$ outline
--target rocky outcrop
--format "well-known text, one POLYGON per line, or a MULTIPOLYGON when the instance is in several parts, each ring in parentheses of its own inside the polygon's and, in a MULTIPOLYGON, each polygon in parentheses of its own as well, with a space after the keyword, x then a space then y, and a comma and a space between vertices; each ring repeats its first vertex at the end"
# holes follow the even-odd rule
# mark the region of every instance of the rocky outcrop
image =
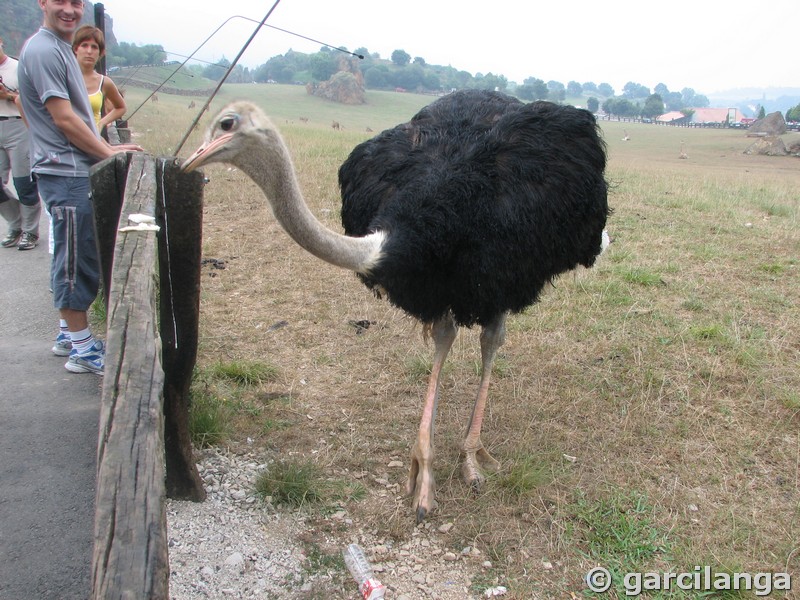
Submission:
POLYGON ((748 135, 757 134, 764 134, 767 136, 779 136, 785 134, 787 130, 786 124, 783 115, 779 112, 773 112, 763 118, 756 121, 751 124, 748 130, 748 135))
POLYGON ((750 154, 774 156, 785 156, 789 154, 785 145, 781 138, 776 136, 767 136, 759 139, 748 147, 744 152, 744 154, 750 154))
POLYGON ((349 72, 340 71, 336 73, 327 81, 316 84, 307 84, 307 93, 333 101, 350 105, 366 104, 366 96, 363 84, 359 83, 358 78, 349 72))

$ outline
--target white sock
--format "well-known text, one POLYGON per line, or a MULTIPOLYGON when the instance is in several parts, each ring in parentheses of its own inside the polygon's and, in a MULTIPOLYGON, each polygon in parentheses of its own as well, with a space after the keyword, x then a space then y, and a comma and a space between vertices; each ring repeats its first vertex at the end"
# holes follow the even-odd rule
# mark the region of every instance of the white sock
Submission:
POLYGON ((71 339, 73 349, 77 351, 77 353, 82 354, 86 352, 91 348, 95 341, 95 339, 90 330, 88 328, 83 330, 75 332, 70 330, 69 334, 71 339))
POLYGON ((66 335, 69 339, 69 330, 67 324, 67 323, 64 319, 60 319, 59 329, 61 334, 66 335))

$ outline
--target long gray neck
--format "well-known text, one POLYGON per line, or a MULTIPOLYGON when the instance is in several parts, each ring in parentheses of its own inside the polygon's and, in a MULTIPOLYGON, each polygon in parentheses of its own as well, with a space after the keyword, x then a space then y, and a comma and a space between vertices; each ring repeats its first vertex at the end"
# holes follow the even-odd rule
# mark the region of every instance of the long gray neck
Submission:
MULTIPOLYGON (((254 168, 248 164, 237 165, 244 171, 258 184, 269 200, 275 217, 295 242, 318 258, 340 267, 361 273, 367 273, 378 258, 384 235, 379 233, 360 238, 346 236, 326 228, 313 214, 308 207, 302 195, 287 148, 282 143, 279 147, 273 147, 267 154, 270 159, 267 165, 262 164, 254 168)), ((261 160, 265 157, 261 152, 261 160)))

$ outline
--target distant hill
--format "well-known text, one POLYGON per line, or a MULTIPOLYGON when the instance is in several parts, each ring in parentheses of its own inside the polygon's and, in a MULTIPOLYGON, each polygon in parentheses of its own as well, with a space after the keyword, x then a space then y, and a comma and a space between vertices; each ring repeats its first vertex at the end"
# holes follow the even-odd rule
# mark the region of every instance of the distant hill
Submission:
POLYGON ((778 111, 784 114, 790 109, 800 104, 800 88, 781 88, 771 87, 769 88, 739 88, 708 95, 711 104, 720 107, 737 107, 747 116, 753 117, 759 106, 763 106, 767 114, 778 111))
MULTIPOLYGON (((6 53, 12 56, 18 55, 25 41, 39 29, 42 23, 42 12, 37 3, 30 0, 3 0, 0 4, 0 36, 4 41, 4 48, 6 53)), ((113 21, 106 14, 105 21, 105 32, 107 45, 113 45, 117 43, 113 33, 113 21)), ((94 24, 94 6, 92 2, 86 1, 82 23, 94 24)))

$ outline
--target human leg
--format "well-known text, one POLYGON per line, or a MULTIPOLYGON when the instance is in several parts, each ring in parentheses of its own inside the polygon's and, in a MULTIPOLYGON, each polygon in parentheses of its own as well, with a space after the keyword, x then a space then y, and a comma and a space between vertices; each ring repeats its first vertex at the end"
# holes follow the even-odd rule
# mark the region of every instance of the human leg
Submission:
POLYGON ((7 221, 8 227, 7 233, 0 242, 0 245, 7 248, 16 246, 22 234, 22 221, 20 213, 20 205, 18 201, 8 195, 3 189, 0 183, 0 215, 7 221))
POLYGON ((102 344, 94 339, 89 329, 87 312, 99 290, 99 261, 95 244, 93 216, 89 195, 89 179, 38 175, 39 191, 52 218, 54 250, 51 266, 51 282, 55 306, 59 311, 61 319, 66 322, 72 347, 66 369, 75 372, 91 372, 102 374, 103 358, 102 344))
POLYGON ((87 329, 89 327, 88 320, 88 315, 86 310, 59 309, 60 316, 67 324, 68 331, 75 331, 75 332, 87 329))
POLYGON ((61 317, 59 325, 59 332, 57 335, 52 351, 56 356, 64 357, 68 357, 72 349, 72 343, 67 322, 61 317))
POLYGON ((6 187, 10 165, 10 158, 7 151, 4 147, 0 147, 0 215, 7 221, 8 227, 7 235, 0 242, 1 247, 12 247, 16 245, 22 232, 22 222, 19 207, 19 202, 6 187))
POLYGON ((88 178, 38 175, 38 186, 53 221, 54 250, 51 273, 55 306, 58 310, 67 309, 71 312, 64 316, 73 331, 72 319, 78 318, 73 311, 86 312, 94 300, 99 289, 100 270, 94 232, 93 212, 90 199, 88 178))
POLYGON ((39 224, 41 212, 41 205, 36 182, 31 176, 29 152, 29 138, 27 130, 22 120, 14 120, 6 123, 4 134, 4 145, 9 156, 14 186, 17 192, 21 221, 22 236, 18 244, 18 250, 27 250, 32 249, 38 244, 39 234, 39 224))
POLYGON ((14 177, 14 184, 20 198, 19 207, 22 235, 17 245, 19 250, 29 250, 34 248, 38 245, 39 235, 39 227, 41 211, 41 205, 36 185, 34 181, 29 177, 14 177))

